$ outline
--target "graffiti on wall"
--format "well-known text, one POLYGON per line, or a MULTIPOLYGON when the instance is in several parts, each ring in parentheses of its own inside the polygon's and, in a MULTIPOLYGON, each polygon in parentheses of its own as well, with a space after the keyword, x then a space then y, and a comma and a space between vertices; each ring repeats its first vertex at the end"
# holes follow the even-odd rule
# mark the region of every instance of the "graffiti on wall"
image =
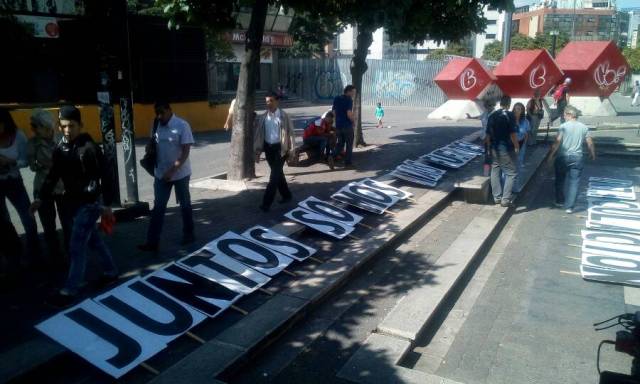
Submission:
POLYGON ((617 70, 613 68, 610 68, 610 64, 608 61, 601 64, 599 64, 594 72, 594 79, 597 85, 602 88, 607 88, 612 85, 617 85, 625 77, 626 73, 626 66, 620 66, 617 70))
POLYGON ((409 71, 379 71, 374 74, 374 97, 380 99, 391 99, 401 103, 405 101, 414 94, 416 90, 415 75, 409 71))
POLYGON ((321 71, 316 73, 314 84, 315 97, 319 100, 331 100, 342 93, 343 84, 343 80, 339 71, 335 70, 329 71, 321 71))

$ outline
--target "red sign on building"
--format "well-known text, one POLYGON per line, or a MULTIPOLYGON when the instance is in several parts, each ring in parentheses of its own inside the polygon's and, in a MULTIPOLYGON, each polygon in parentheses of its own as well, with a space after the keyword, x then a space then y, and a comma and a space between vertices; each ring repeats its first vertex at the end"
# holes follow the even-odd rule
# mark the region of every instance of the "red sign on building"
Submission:
POLYGON ((624 81, 625 77, 630 71, 630 66, 613 41, 575 41, 569 43, 557 56, 556 61, 558 65, 572 81, 569 94, 577 96, 591 96, 608 97, 624 81))
POLYGON ((497 83, 503 93, 512 97, 530 98, 537 89, 543 96, 555 85, 561 80, 563 75, 561 70, 546 50, 542 49, 534 50, 515 50, 510 52, 500 63, 493 72, 497 79, 497 83))
POLYGON ((474 58, 455 58, 448 63, 434 79, 434 81, 443 91, 449 99, 473 100, 479 98, 481 98, 495 79, 492 73, 478 60, 474 58))

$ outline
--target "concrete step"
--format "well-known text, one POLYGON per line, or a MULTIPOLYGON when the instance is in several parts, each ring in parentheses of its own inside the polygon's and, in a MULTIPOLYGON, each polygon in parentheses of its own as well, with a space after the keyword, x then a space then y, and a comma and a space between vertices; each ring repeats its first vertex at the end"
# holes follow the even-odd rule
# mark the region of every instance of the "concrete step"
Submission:
MULTIPOLYGON (((470 220, 468 225, 438 259, 433 266, 433 277, 428 284, 418 285, 399 301, 394 308, 367 338, 365 342, 337 374, 340 378, 359 383, 396 382, 400 380, 405 383, 455 383, 431 374, 406 368, 399 365, 404 356, 412 349, 422 330, 429 326, 452 292, 457 289, 462 277, 469 272, 475 260, 484 254, 510 216, 512 210, 498 206, 485 206, 479 214, 470 220)), ((526 172, 525 181, 525 190, 546 158, 549 149, 539 146, 532 152, 526 172)))

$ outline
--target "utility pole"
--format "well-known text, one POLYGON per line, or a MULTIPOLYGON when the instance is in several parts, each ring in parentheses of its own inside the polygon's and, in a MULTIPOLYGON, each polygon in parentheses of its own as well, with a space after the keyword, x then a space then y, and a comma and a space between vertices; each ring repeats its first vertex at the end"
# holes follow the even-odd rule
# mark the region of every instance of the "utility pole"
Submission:
POLYGON ((573 3, 573 11, 572 22, 572 26, 571 41, 574 41, 575 39, 575 30, 576 12, 576 0, 574 0, 573 3))
POLYGON ((504 59, 509 52, 511 48, 512 23, 513 14, 512 12, 505 12, 505 19, 503 25, 503 49, 502 56, 504 59))

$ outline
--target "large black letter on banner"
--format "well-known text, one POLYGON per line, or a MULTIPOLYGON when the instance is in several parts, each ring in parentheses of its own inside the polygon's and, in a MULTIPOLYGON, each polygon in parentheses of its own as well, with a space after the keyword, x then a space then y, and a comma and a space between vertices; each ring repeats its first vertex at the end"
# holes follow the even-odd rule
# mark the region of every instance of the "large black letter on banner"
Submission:
POLYGON ((304 260, 312 255, 312 252, 301 244, 294 241, 289 241, 285 239, 278 239, 270 238, 265 235, 269 232, 265 228, 257 227, 248 231, 248 233, 242 234, 254 240, 267 246, 273 246, 276 251, 279 251, 299 261, 304 260), (283 247, 294 249, 290 251, 279 250, 283 247))
POLYGON ((83 309, 80 308, 75 310, 69 311, 64 315, 100 337, 117 348, 118 353, 106 361, 118 369, 124 368, 138 358, 142 351, 140 344, 137 341, 83 309))
POLYGON ((173 297, 187 304, 209 316, 213 317, 233 303, 240 295, 218 283, 212 281, 200 275, 173 264, 160 270, 186 281, 187 283, 172 280, 152 274, 145 279, 147 282, 173 297), (214 299, 216 301, 229 301, 228 305, 224 306, 220 306, 213 303, 214 299), (206 298, 210 300, 202 299, 206 298))
POLYGON ((205 250, 204 250, 199 253, 180 260, 181 263, 193 269, 201 265, 217 272, 233 280, 244 286, 254 289, 258 286, 259 283, 243 275, 224 266, 214 262, 211 258, 214 255, 205 250), (205 252, 209 253, 209 257, 202 253, 205 252))
POLYGON ((126 303, 114 296, 108 296, 100 300, 99 302, 115 312, 119 314, 138 326, 151 332, 160 335, 169 336, 182 334, 192 327, 193 321, 191 314, 179 303, 170 298, 140 281, 137 281, 128 286, 128 288, 143 296, 171 313, 173 320, 167 323, 159 321, 150 317, 144 313, 144 308, 138 309, 126 303))

